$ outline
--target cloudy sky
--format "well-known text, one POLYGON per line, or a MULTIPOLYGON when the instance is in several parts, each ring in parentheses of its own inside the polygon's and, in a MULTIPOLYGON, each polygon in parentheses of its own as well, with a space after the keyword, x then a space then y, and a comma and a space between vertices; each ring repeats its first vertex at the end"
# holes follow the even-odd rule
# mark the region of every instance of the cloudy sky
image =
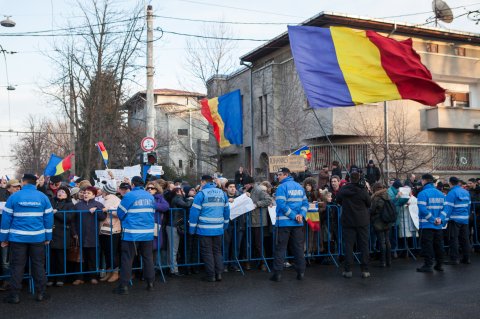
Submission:
MULTIPOLYGON (((140 1, 140 3, 153 5, 156 16, 154 25, 168 31, 193 34, 198 34, 204 23, 184 21, 170 18, 181 18, 240 22, 279 23, 271 25, 266 24, 250 25, 235 24, 229 25, 235 38, 270 39, 285 31, 287 24, 296 24, 323 11, 327 11, 359 16, 385 19, 398 22, 423 23, 432 15, 432 0, 357 0, 317 1, 305 0, 295 1, 279 0, 257 1, 247 0, 241 1, 221 0, 163 0, 161 1, 140 1)), ((39 0, 35 1, 19 0, 0 0, 0 16, 10 15, 17 24, 15 28, 0 27, 0 44, 5 50, 19 52, 12 55, 8 54, 6 64, 0 60, 0 131, 12 129, 22 131, 25 127, 25 120, 28 115, 43 116, 57 116, 58 111, 39 90, 54 76, 52 64, 44 54, 51 52, 54 41, 61 42, 63 38, 41 37, 6 37, 5 34, 43 30, 54 30, 70 25, 82 25, 80 14, 75 8, 75 1, 65 0, 39 0), (16 91, 6 91, 7 84, 16 85, 16 91), (6 78, 6 65, 8 68, 9 84, 6 78)), ((199 91, 204 91, 201 86, 192 84, 190 76, 184 66, 185 57, 186 37, 178 35, 164 34, 161 40, 155 42, 154 52, 155 66, 155 88, 164 88, 183 89, 187 87, 199 91)), ((449 29, 480 33, 480 26, 460 15, 468 11, 480 9, 480 1, 471 0, 455 1, 451 0, 447 3, 453 8, 454 16, 461 16, 452 23, 440 25, 449 29)), ((0 132, 0 170, 0 175, 12 174, 15 168, 11 157, 17 138, 16 134, 0 132)), ((262 42, 239 41, 235 44, 238 57, 259 46, 262 42)), ((133 92, 144 89, 145 75, 141 71, 136 77, 138 84, 133 84, 128 88, 133 92)), ((130 0, 113 0, 114 5, 127 10, 135 7, 138 1, 130 0)))

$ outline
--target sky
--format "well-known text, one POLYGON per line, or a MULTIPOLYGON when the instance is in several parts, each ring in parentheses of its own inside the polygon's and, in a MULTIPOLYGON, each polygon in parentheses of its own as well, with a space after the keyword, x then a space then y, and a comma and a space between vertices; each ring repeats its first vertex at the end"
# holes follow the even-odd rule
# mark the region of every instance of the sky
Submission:
MULTIPOLYGON (((25 120, 30 115, 41 117, 54 117, 60 115, 59 111, 41 91, 55 75, 52 63, 46 56, 52 49, 54 41, 61 42, 63 38, 39 37, 6 37, 4 34, 33 31, 58 29, 68 25, 81 25, 80 14, 75 8, 75 1, 67 0, 16 0, 0 0, 0 18, 7 14, 17 23, 14 28, 0 27, 0 45, 7 51, 17 51, 16 55, 7 54, 5 62, 0 60, 0 175, 13 175, 15 170, 12 151, 18 140, 18 134, 2 132, 10 130, 21 131, 25 130, 25 120), (7 84, 15 85, 16 91, 6 91, 7 84)), ((270 39, 286 31, 287 25, 301 22, 323 11, 341 13, 358 16, 385 19, 390 21, 422 24, 432 16, 432 0, 341 0, 333 1, 249 0, 240 1, 222 0, 164 0, 160 1, 140 1, 143 5, 152 4, 155 15, 163 17, 155 17, 154 26, 165 30, 183 33, 198 34, 205 23, 169 19, 165 17, 242 22, 280 23, 275 25, 261 24, 253 25, 237 24, 229 25, 233 36, 237 38, 270 39)), ((188 89, 204 92, 202 86, 193 84, 192 77, 185 68, 186 37, 172 34, 166 34, 154 44, 155 88, 188 89)), ((480 10, 480 0, 447 0, 456 18, 469 10, 480 10)), ((455 19, 453 23, 439 25, 445 28, 476 33, 480 33, 480 25, 463 16, 455 19)), ((262 42, 244 41, 237 41, 235 50, 237 58, 262 44, 262 42)), ((141 69, 135 79, 138 84, 131 84, 128 89, 133 93, 145 89, 145 73, 141 69)), ((134 8, 139 2, 132 0, 112 0, 116 7, 128 10, 134 8)), ((147 46, 143 43, 140 49, 145 50, 147 46)), ((154 38, 160 36, 156 31, 154 38)))

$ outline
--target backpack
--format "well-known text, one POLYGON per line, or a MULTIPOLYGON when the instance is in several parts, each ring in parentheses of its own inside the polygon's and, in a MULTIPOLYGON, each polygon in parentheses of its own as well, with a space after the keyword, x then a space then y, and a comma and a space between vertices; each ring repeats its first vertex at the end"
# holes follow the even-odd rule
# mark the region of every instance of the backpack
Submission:
POLYGON ((397 218, 396 210, 391 200, 386 200, 382 198, 382 200, 384 204, 383 208, 380 214, 380 219, 385 223, 395 223, 397 218))

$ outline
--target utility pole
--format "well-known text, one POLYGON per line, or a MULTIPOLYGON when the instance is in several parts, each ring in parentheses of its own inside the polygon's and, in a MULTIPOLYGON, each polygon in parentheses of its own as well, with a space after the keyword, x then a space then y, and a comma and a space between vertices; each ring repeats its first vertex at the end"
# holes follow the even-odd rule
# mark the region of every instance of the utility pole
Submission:
MULTIPOLYGON (((69 108, 70 114, 70 124, 69 128, 70 132, 70 145, 71 153, 76 153, 75 142, 75 127, 74 120, 76 120, 76 118, 75 105, 74 107, 75 102, 73 90, 74 90, 73 79, 70 79, 70 104, 69 108)), ((71 167, 70 171, 72 175, 75 175, 76 171, 76 163, 75 156, 74 156, 72 157, 71 158, 71 167)))
POLYGON ((146 13, 147 31, 147 60, 146 75, 147 81, 146 104, 145 112, 146 126, 146 136, 155 138, 155 119, 156 117, 154 105, 154 94, 153 90, 154 84, 154 77, 153 54, 153 9, 152 5, 148 5, 146 13))

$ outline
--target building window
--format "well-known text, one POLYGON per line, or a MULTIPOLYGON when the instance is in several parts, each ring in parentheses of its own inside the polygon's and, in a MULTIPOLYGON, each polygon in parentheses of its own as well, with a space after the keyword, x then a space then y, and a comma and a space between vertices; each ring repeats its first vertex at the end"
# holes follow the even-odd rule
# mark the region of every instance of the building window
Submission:
POLYGON ((260 118, 261 124, 260 122, 261 135, 268 135, 268 102, 267 95, 264 95, 259 97, 260 109, 260 118))
POLYGON ((188 129, 178 129, 178 135, 181 136, 188 136, 188 129))
POLYGON ((455 55, 460 56, 466 56, 466 49, 463 47, 456 47, 454 48, 455 54, 455 55))
POLYGON ((468 107, 470 106, 469 99, 469 93, 456 91, 448 90, 446 92, 446 98, 443 104, 444 106, 451 107, 468 107))
POLYGON ((181 160, 179 160, 178 165, 181 170, 183 167, 183 161, 181 160))
POLYGON ((434 53, 438 53, 438 44, 431 43, 427 43, 426 51, 429 52, 434 53))
POLYGON ((189 168, 192 169, 194 165, 194 163, 193 159, 190 159, 189 162, 189 168))

